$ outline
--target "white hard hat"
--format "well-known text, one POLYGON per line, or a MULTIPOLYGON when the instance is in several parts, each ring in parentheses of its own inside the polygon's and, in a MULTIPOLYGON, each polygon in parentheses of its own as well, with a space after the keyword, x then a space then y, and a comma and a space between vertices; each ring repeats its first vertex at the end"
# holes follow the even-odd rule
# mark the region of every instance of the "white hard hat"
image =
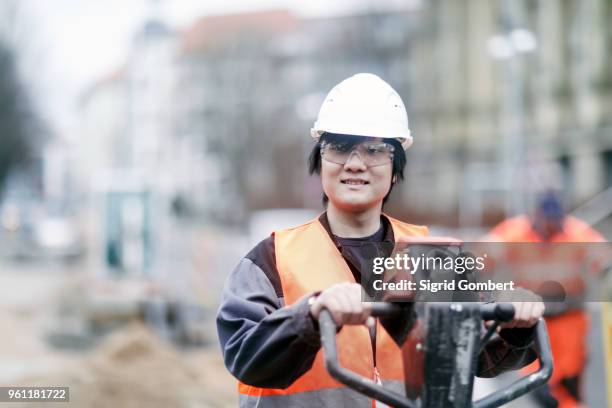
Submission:
POLYGON ((399 95, 390 85, 374 74, 366 73, 360 73, 346 79, 334 87, 327 95, 321 107, 316 121, 311 131, 312 138, 318 139, 325 132, 350 135, 397 139, 406 150, 412 143, 412 139, 405 107, 399 95))

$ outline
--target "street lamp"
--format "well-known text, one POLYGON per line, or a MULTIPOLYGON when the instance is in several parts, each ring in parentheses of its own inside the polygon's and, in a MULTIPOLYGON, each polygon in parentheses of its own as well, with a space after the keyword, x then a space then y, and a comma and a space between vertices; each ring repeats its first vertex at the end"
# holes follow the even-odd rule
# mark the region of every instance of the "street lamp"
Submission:
POLYGON ((488 52, 491 57, 501 63, 504 80, 502 88, 502 130, 503 140, 500 146, 499 159, 503 173, 503 179, 505 183, 506 196, 505 205, 506 216, 515 215, 525 211, 521 176, 517 177, 516 171, 522 171, 524 149, 523 144, 523 109, 523 86, 524 68, 520 56, 534 52, 537 48, 537 40, 532 32, 524 28, 515 28, 504 34, 497 34, 490 37, 487 43, 488 52))
POLYGON ((489 38, 487 46, 490 56, 497 60, 506 60, 520 54, 534 52, 537 48, 537 42, 535 37, 531 31, 523 28, 517 28, 506 34, 497 34, 489 38))

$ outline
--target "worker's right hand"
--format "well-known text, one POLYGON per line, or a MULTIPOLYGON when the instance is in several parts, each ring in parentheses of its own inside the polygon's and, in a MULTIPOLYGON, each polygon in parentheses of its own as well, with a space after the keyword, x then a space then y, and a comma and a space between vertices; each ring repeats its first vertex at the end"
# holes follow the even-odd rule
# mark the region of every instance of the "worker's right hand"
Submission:
POLYGON ((371 312, 371 304, 367 302, 362 302, 361 293, 362 288, 359 284, 353 283, 340 283, 329 287, 320 293, 312 302, 310 308, 310 313, 315 320, 318 320, 320 312, 324 308, 328 310, 337 326, 348 325, 356 325, 363 324, 367 322, 371 312))

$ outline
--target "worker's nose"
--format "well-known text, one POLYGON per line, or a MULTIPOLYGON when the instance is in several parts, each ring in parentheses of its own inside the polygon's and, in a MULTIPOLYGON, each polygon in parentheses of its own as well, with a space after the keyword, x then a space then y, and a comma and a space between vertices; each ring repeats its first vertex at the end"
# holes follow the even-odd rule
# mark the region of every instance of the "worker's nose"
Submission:
POLYGON ((357 151, 353 150, 350 154, 344 166, 345 170, 350 171, 358 172, 359 171, 364 171, 368 168, 362 159, 361 156, 357 151))

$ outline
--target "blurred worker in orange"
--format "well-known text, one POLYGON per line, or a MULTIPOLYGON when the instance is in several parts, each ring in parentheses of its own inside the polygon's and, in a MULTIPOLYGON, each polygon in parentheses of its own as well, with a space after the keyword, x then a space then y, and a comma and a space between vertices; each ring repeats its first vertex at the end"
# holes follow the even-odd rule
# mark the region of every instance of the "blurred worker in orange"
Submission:
MULTIPOLYGON (((589 327, 589 317, 583 307, 582 299, 586 285, 579 271, 579 263, 585 260, 574 256, 575 260, 573 276, 573 280, 567 280, 563 286, 570 297, 564 303, 555 303, 553 308, 547 305, 545 316, 553 354, 554 365, 553 374, 547 387, 542 387, 533 392, 533 397, 544 407, 580 407, 583 400, 581 394, 581 378, 587 359, 586 338, 589 327)), ((565 213, 560 198, 556 193, 550 191, 540 195, 533 216, 521 215, 504 221, 493 228, 489 235, 491 241, 523 243, 578 243, 605 242, 604 236, 582 221, 565 213)), ((540 270, 528 276, 530 281, 550 282, 551 275, 540 270)), ((584 244, 576 247, 560 245, 558 249, 565 252, 565 258, 572 257, 568 252, 578 252, 573 249, 585 249, 584 244)), ((544 259, 548 254, 531 251, 544 259)), ((536 369, 533 364, 524 369, 531 372, 536 369)), ((546 260, 539 264, 546 265, 546 260)))

